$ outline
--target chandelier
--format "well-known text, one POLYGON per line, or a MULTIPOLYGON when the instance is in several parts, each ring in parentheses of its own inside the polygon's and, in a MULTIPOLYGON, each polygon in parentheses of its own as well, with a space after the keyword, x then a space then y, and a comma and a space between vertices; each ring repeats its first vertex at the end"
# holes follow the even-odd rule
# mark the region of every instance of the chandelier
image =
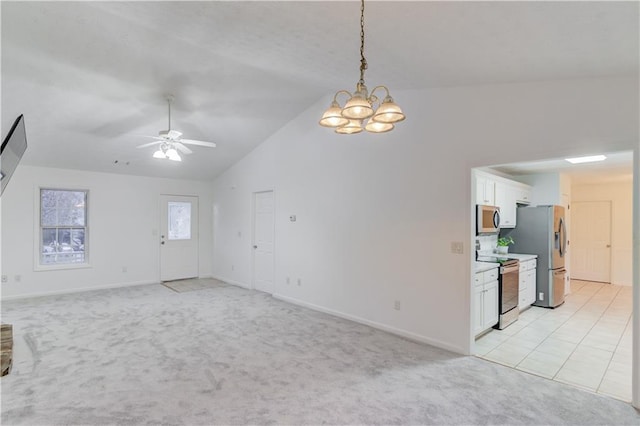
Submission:
POLYGON ((405 116, 400 107, 395 103, 386 86, 377 86, 369 93, 364 81, 364 73, 367 68, 367 62, 364 56, 364 42, 365 38, 364 27, 364 0, 361 0, 360 39, 360 78, 353 94, 346 90, 340 90, 336 93, 330 106, 324 113, 319 123, 321 126, 335 128, 335 132, 341 134, 352 134, 359 133, 365 130, 372 133, 383 133, 394 129, 394 123, 404 120, 405 116), (338 98, 340 94, 349 96, 343 108, 338 102, 338 98), (386 96, 381 100, 374 94, 379 90, 384 90, 386 96))

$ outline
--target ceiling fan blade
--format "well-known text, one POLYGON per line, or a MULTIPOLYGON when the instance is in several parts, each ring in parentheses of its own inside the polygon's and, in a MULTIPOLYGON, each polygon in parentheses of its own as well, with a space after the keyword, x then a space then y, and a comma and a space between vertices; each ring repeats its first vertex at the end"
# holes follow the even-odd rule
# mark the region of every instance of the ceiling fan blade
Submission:
POLYGON ((189 154, 193 153, 193 151, 186 147, 186 146, 179 142, 174 142, 173 145, 181 152, 185 154, 189 154))
POLYGON ((174 130, 169 130, 167 134, 167 137, 170 139, 174 140, 180 138, 180 137, 182 134, 181 132, 174 130))
POLYGON ((195 140, 185 139, 181 139, 181 142, 187 144, 202 146, 206 147, 215 148, 216 144, 212 142, 208 142, 195 140))
POLYGON ((159 136, 143 135, 137 134, 139 135, 134 135, 137 137, 151 138, 153 139, 160 140, 164 140, 166 139, 159 136))
POLYGON ((154 145, 163 143, 163 141, 156 141, 152 142, 144 144, 137 146, 137 148, 144 148, 149 147, 154 145))

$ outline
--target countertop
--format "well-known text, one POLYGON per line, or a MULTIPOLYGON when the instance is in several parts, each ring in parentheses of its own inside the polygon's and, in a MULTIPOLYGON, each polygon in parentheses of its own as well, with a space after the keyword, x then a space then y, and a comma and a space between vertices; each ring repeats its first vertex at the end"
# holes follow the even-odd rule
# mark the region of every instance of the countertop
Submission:
POLYGON ((478 273, 488 271, 495 268, 497 268, 501 265, 499 263, 489 262, 481 262, 475 261, 475 273, 478 273))
POLYGON ((523 254, 511 253, 507 253, 506 257, 510 259, 516 259, 520 261, 526 261, 534 259, 536 259, 538 256, 534 254, 523 254))

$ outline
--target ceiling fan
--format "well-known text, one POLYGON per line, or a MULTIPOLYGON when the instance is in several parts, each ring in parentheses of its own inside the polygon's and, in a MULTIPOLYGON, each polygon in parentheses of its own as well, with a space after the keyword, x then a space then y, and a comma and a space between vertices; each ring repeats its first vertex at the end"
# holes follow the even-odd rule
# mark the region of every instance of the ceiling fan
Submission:
POLYGON ((174 161, 183 161, 178 152, 179 151, 184 154, 191 154, 193 151, 184 144, 216 148, 216 143, 189 139, 181 139, 182 133, 176 130, 171 130, 171 102, 175 99, 171 95, 167 97, 168 109, 168 130, 163 130, 159 132, 158 136, 146 136, 157 140, 137 146, 137 148, 144 148, 156 145, 159 145, 158 150, 154 152, 153 157, 161 159, 168 159, 174 161))

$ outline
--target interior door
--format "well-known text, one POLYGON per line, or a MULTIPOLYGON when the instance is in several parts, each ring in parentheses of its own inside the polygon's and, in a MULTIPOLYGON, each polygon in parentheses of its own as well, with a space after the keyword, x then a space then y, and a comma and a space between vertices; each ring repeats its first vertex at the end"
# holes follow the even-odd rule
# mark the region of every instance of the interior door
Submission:
POLYGON ((198 277, 198 198, 190 196, 161 195, 160 222, 160 281, 167 281, 198 277))
POLYGON ((274 211, 274 195, 273 191, 266 191, 253 193, 254 218, 253 216, 253 285, 254 289, 269 293, 273 293, 274 289, 274 237, 275 232, 274 211))
POLYGON ((571 278, 576 279, 610 283, 611 265, 611 201, 590 201, 588 202, 574 202, 571 206, 572 233, 571 244, 572 249, 571 266, 571 278))

